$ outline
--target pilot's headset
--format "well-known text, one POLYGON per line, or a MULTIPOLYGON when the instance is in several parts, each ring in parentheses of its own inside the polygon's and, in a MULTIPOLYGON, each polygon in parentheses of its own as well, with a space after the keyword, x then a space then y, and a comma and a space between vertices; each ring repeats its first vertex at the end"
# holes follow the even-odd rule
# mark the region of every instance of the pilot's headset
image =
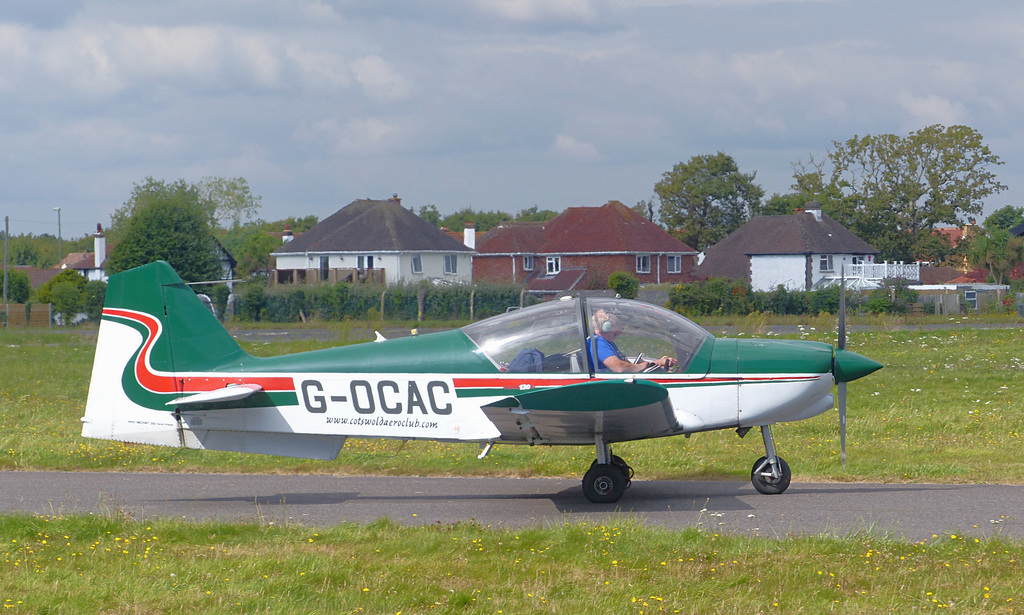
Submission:
POLYGON ((598 310, 593 316, 594 331, 601 333, 609 333, 616 329, 616 316, 613 314, 604 310, 598 310))

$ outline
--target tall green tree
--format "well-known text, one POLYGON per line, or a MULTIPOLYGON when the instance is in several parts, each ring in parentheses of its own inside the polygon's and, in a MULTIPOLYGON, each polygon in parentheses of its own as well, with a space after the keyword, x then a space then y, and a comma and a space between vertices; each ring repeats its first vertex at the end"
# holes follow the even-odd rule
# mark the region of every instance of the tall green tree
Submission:
POLYGON ((684 242, 702 252, 740 226, 748 219, 751 212, 759 208, 764 192, 754 181, 756 173, 741 173, 733 157, 722 152, 695 156, 686 163, 679 163, 655 185, 654 191, 660 202, 660 219, 667 228, 680 231, 679 235, 684 242))
POLYGON ((998 229, 1009 230, 1024 223, 1024 207, 1008 205, 995 211, 984 220, 984 229, 989 230, 998 229))
POLYGON ((246 179, 242 177, 227 178, 219 177, 204 177, 196 187, 200 198, 200 203, 207 209, 211 224, 214 228, 238 228, 244 221, 255 220, 262 205, 261 197, 252 194, 246 179))
POLYGON ((148 178, 143 185, 136 185, 131 198, 116 214, 111 230, 116 229, 117 242, 105 264, 106 271, 111 274, 158 260, 166 260, 187 283, 222 278, 218 249, 209 221, 208 211, 202 204, 200 194, 196 187, 179 180, 170 184, 148 178))
POLYGON ((530 222, 546 222, 558 216, 558 212, 546 209, 540 210, 538 206, 535 205, 529 208, 526 208, 517 213, 515 217, 515 221, 530 222))
POLYGON ((993 282, 997 284, 1002 284, 1007 280, 1010 273, 1017 266, 1024 263, 1024 237, 1011 237, 1008 231, 1000 228, 995 228, 974 237, 967 251, 967 256, 972 265, 985 268, 993 282))
POLYGON ((970 127, 933 125, 911 133, 904 137, 892 134, 856 136, 844 142, 835 141, 827 159, 796 164, 794 189, 822 202, 824 211, 878 249, 885 260, 915 260, 930 241, 933 228, 940 224, 960 224, 982 212, 984 199, 1005 189, 997 180, 993 168, 1002 163, 983 141, 982 135, 970 127))
MULTIPOLYGON (((23 271, 13 270, 7 272, 6 286, 7 284, 7 300, 12 303, 26 303, 31 294, 31 285, 29 275, 23 271)), ((4 284, 4 273, 0 267, 0 285, 4 284)))

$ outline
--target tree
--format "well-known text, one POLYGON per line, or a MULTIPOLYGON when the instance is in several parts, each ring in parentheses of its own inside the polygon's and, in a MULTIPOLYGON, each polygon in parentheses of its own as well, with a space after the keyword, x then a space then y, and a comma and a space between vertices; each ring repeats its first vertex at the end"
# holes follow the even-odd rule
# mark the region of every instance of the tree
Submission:
POLYGON ((448 216, 441 221, 442 225, 452 231, 459 232, 463 231, 467 222, 473 222, 477 232, 481 233, 499 225, 502 221, 512 220, 512 216, 508 213, 499 211, 481 212, 476 212, 470 208, 465 208, 448 216))
POLYGON ((221 278, 221 268, 217 245, 209 225, 207 211, 201 203, 198 189, 180 180, 170 185, 148 178, 143 186, 136 185, 131 199, 116 213, 131 212, 116 220, 118 240, 105 264, 106 271, 112 274, 158 260, 166 260, 187 283, 221 278))
POLYGON ((418 215, 420 217, 436 227, 441 227, 441 216, 436 206, 432 204, 428 204, 421 207, 418 215))
MULTIPOLYGON (((12 303, 26 303, 31 294, 31 284, 29 276, 24 271, 10 270, 7 273, 7 300, 12 303)), ((4 274, 0 270, 0 286, 4 281, 4 274)))
POLYGON ((530 222, 546 222, 558 216, 558 212, 551 210, 539 210, 538 206, 535 205, 529 208, 525 208, 515 215, 515 221, 530 222))
POLYGON ((889 134, 851 138, 845 142, 833 141, 834 148, 825 161, 796 164, 794 189, 821 201, 824 211, 862 238, 869 239, 885 260, 913 260, 918 257, 920 244, 929 242, 934 226, 940 224, 962 224, 966 219, 980 214, 986 197, 1005 189, 990 168, 1003 163, 983 142, 981 134, 966 126, 945 127, 933 125, 911 133, 905 137, 889 134))
POLYGON ((988 270, 990 278, 997 284, 1003 284, 1005 278, 1016 267, 1024 262, 1024 238, 1018 237, 1011 237, 1007 230, 996 228, 974 237, 967 251, 967 256, 972 265, 976 267, 983 267, 988 270))
POLYGON ((241 246, 234 255, 237 261, 236 270, 242 278, 247 278, 255 273, 268 272, 272 267, 273 260, 271 253, 281 245, 279 240, 260 229, 255 229, 246 236, 241 246))
POLYGON ((740 172, 734 158, 722 152, 711 155, 694 156, 688 163, 679 163, 655 185, 654 190, 660 201, 660 216, 663 224, 670 229, 679 229, 684 242, 701 252, 743 224, 748 218, 750 212, 758 209, 765 191, 753 181, 757 173, 745 174, 740 172))
POLYGON ((987 230, 1001 229, 1009 231, 1011 229, 1024 223, 1024 207, 1020 207, 1008 205, 997 210, 984 220, 984 228, 987 230))
POLYGON ((256 196, 251 193, 247 180, 242 177, 227 178, 217 177, 204 177, 197 186, 201 204, 209 211, 211 226, 222 228, 236 228, 240 226, 243 220, 255 219, 262 205, 260 196, 256 196))
POLYGON ((814 199, 798 193, 793 193, 782 195, 775 193, 765 202, 752 210, 752 216, 787 215, 792 215, 799 209, 803 208, 806 203, 814 199))
POLYGON ((70 284, 74 286, 77 292, 82 292, 88 280, 79 272, 73 269, 65 269, 38 287, 36 293, 37 299, 42 303, 53 303, 53 298, 52 294, 53 290, 57 285, 64 284, 70 284))

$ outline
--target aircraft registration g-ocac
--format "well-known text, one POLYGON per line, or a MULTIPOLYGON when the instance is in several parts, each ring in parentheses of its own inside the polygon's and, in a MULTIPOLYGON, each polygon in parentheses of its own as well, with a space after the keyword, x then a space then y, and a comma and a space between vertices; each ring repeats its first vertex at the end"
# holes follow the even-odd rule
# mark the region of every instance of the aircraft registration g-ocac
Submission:
POLYGON ((752 483, 761 493, 782 493, 792 478, 787 463, 776 455, 770 427, 775 423, 808 419, 833 407, 832 386, 868 375, 882 366, 860 355, 819 342, 715 338, 698 325, 669 310, 636 301, 590 298, 555 301, 503 314, 449 331, 267 358, 247 355, 167 263, 157 262, 111 276, 107 290, 83 428, 83 436, 147 444, 334 460, 348 437, 477 442, 488 452, 493 444, 594 445, 597 457, 582 480, 585 496, 593 502, 617 502, 631 481, 632 469, 610 451, 613 443, 723 429, 761 429, 767 454, 753 464, 752 483), (595 372, 588 359, 592 316, 598 309, 616 315, 621 332, 616 341, 624 355, 671 356, 679 362, 674 371, 626 374, 595 372), (511 371, 524 362, 531 372, 511 371), (527 354, 533 362, 515 359, 527 354))

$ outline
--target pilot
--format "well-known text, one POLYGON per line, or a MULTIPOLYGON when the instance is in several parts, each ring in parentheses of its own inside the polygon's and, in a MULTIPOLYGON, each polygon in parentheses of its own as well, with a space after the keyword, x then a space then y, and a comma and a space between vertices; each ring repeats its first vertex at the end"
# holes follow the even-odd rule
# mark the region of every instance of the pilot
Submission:
POLYGON ((604 310, 597 310, 592 317, 592 331, 594 335, 593 341, 588 343, 588 351, 593 365, 593 354, 596 347, 597 363, 597 372, 641 372, 661 368, 667 370, 679 363, 672 357, 664 356, 655 361, 646 361, 632 362, 625 357, 615 344, 615 339, 621 332, 617 316, 604 310))

